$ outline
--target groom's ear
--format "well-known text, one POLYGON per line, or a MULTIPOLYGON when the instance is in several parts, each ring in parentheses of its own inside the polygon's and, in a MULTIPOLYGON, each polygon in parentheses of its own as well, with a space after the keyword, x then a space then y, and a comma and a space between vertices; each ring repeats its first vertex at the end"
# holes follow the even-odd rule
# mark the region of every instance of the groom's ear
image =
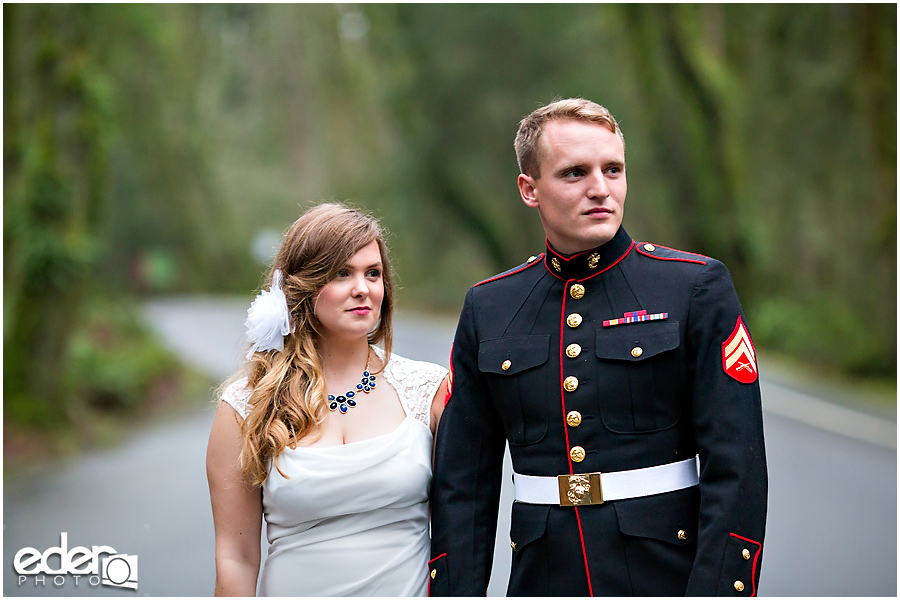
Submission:
POLYGON ((524 203, 531 208, 537 208, 539 203, 537 197, 535 179, 528 175, 522 173, 518 176, 517 183, 521 197, 524 203))

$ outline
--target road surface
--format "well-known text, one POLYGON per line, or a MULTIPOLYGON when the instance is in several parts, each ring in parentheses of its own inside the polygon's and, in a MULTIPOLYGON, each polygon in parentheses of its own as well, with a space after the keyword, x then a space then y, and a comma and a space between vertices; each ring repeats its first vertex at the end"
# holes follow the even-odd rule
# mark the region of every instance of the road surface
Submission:
MULTIPOLYGON (((4 483, 4 595, 56 595, 211 596, 214 581, 213 532, 204 467, 205 445, 215 406, 185 418, 145 429, 114 450, 91 453, 4 483), (77 583, 70 577, 19 580, 11 567, 15 553, 30 546, 40 553, 61 545, 60 532, 67 532, 67 549, 105 545, 139 560, 137 591, 81 577, 77 583)), ((760 596, 897 596, 897 493, 896 420, 875 418, 762 378, 762 388, 770 481, 769 512, 764 561, 759 591, 760 596)), ((155 301, 146 306, 149 322, 170 347, 186 361, 219 380, 234 370, 243 350, 242 325, 249 299, 192 298, 155 301)), ((397 320, 395 351, 401 355, 446 364, 455 324, 450 321, 401 314, 397 320)), ((504 596, 510 557, 508 538, 511 492, 505 475, 494 572, 488 595, 504 596)), ((110 583, 125 581, 121 571, 110 572, 110 583)), ((49 564, 60 567, 58 555, 49 564)))

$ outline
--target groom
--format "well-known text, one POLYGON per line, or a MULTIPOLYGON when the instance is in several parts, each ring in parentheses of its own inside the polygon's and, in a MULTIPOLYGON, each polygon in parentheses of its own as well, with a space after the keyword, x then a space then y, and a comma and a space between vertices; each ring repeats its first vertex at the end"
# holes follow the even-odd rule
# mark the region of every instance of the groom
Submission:
POLYGON ((517 184, 524 203, 537 210, 546 234, 546 252, 517 267, 473 286, 467 293, 451 356, 452 387, 437 436, 432 503, 432 559, 429 565, 430 595, 484 595, 490 578, 505 446, 508 442, 514 468, 515 497, 510 538, 512 561, 508 595, 754 595, 758 584, 766 517, 767 476, 755 351, 728 270, 715 259, 632 240, 621 226, 627 189, 623 134, 604 107, 582 99, 567 99, 540 108, 522 120, 514 143, 521 172, 517 184))

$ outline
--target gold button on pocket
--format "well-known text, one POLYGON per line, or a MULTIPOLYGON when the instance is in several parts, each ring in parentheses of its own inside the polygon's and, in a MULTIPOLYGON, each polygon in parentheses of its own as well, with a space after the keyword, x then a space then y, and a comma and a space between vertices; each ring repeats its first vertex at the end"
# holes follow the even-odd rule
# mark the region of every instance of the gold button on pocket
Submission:
POLYGON ((745 560, 749 560, 751 556, 751 554, 749 550, 745 548, 745 549, 742 550, 742 556, 745 560))
POLYGON ((573 376, 569 376, 564 379, 563 386, 566 392, 571 392, 575 391, 578 387, 579 383, 577 378, 573 376))
POLYGON ((640 357, 643 353, 643 349, 640 347, 636 347, 631 350, 631 355, 635 358, 636 358, 640 357))
POLYGON ((567 316, 566 322, 570 328, 577 328, 582 322, 582 316, 577 313, 573 313, 567 316))
POLYGON ((566 419, 567 424, 572 427, 576 427, 580 425, 582 421, 582 415, 577 411, 572 411, 567 414, 566 419))
POLYGON ((501 365, 501 369, 505 371, 509 369, 511 366, 511 361, 509 360, 505 360, 501 365))
POLYGON ((734 589, 738 592, 742 592, 745 588, 744 584, 740 581, 739 580, 734 582, 734 589))
POLYGON ((436 569, 433 569, 430 574, 431 579, 435 579, 437 573, 436 569))
POLYGON ((574 299, 581 299, 585 294, 585 289, 583 285, 577 284, 573 284, 570 288, 569 292, 571 297, 574 299))
POLYGON ((574 446, 570 451, 570 457, 573 462, 580 462, 584 460, 585 456, 585 452, 583 448, 579 446, 574 446))
POLYGON ((566 355, 570 358, 575 358, 579 356, 581 352, 581 348, 580 345, 574 343, 567 346, 566 351, 566 355))
POLYGON ((684 530, 680 530, 677 532, 677 536, 679 540, 685 540, 687 539, 687 535, 685 531, 684 530))

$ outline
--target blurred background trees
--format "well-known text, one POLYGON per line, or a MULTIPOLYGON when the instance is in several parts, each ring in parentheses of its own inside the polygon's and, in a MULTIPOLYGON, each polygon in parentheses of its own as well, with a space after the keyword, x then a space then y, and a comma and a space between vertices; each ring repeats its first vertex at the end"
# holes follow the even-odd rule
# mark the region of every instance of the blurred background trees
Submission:
POLYGON ((896 5, 388 5, 6 5, 4 17, 4 384, 6 419, 64 418, 74 401, 142 393, 116 382, 98 390, 89 348, 105 348, 120 358, 142 356, 127 374, 171 368, 162 357, 122 345, 139 337, 118 307, 151 293, 248 293, 256 288, 279 236, 305 207, 327 200, 345 201, 374 213, 387 226, 401 287, 401 306, 456 312, 469 285, 542 251, 540 221, 518 199, 512 140, 520 117, 557 97, 582 96, 604 103, 619 120, 628 141, 629 197, 625 226, 633 237, 716 257, 729 265, 757 344, 827 369, 868 377, 894 377, 896 368, 896 5))

